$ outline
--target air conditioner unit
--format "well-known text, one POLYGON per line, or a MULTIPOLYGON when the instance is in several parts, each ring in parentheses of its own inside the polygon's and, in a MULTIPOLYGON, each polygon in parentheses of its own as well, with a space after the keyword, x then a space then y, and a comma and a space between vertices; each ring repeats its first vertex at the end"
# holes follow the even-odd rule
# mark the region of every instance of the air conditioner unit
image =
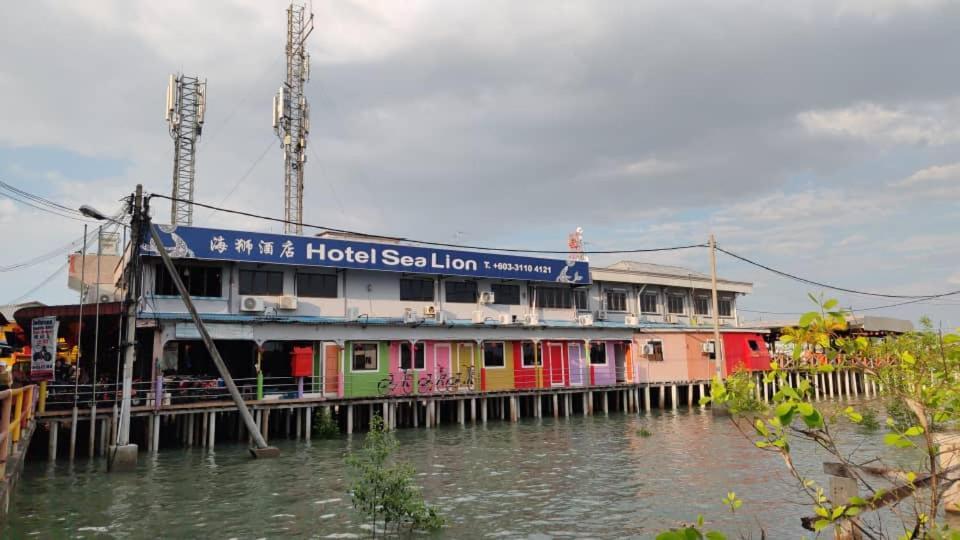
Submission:
POLYGON ((493 304, 495 301, 495 294, 491 291, 485 291, 480 293, 480 304, 493 304))
POLYGON ((713 340, 707 341, 702 343, 702 352, 705 354, 715 354, 715 344, 713 340))
POLYGON ((534 314, 526 314, 523 318, 523 324, 530 326, 535 326, 539 324, 538 316, 534 314))
POLYGON ((651 356, 655 354, 655 348, 653 344, 648 343, 643 345, 643 355, 647 356, 651 356))
POLYGON ((240 310, 247 312, 263 312, 265 308, 262 298, 250 296, 242 296, 240 300, 240 310))
POLYGON ((636 326, 639 324, 639 320, 637 316, 633 315, 626 315, 624 321, 627 326, 636 326))
POLYGON ((596 320, 601 321, 607 320, 608 318, 608 312, 604 310, 598 310, 596 316, 596 320))
POLYGON ((84 303, 91 304, 116 302, 120 300, 115 288, 115 287, 107 285, 95 285, 93 286, 89 286, 85 292, 84 299, 84 303))
POLYGON ((403 322, 408 324, 415 323, 419 322, 419 318, 418 314, 414 308, 405 308, 403 316, 403 322))
POLYGON ((509 314, 500 314, 499 317, 499 322, 501 325, 505 325, 512 324, 513 322, 513 317, 509 314))
POLYGON ((277 308, 284 310, 293 310, 297 309, 298 305, 298 297, 288 295, 279 297, 277 308))
POLYGON ((482 310, 478 310, 473 312, 472 317, 472 322, 475 324, 484 324, 485 320, 484 312, 482 310))
POLYGON ((592 314, 582 314, 577 317, 578 324, 581 326, 589 326, 593 325, 594 321, 592 314))
POLYGON ((360 311, 358 307, 349 307, 346 311, 346 319, 349 321, 354 321, 360 319, 360 311))
POLYGON ((436 318, 437 314, 436 306, 432 305, 423 307, 423 316, 426 318, 436 318))

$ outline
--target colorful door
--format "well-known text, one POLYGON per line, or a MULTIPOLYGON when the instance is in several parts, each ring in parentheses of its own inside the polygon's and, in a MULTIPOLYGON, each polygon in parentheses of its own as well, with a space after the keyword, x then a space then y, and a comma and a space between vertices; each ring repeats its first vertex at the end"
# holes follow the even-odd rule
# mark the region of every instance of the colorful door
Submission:
POLYGON ((578 343, 568 343, 568 354, 570 369, 570 382, 571 386, 576 385, 583 385, 585 377, 585 362, 582 345, 578 343))
POLYGON ((544 364, 548 373, 546 376, 550 386, 564 386, 563 351, 563 343, 547 343, 546 348, 546 360, 544 364))
POLYGON ((324 348, 323 361, 324 365, 323 392, 325 396, 329 397, 338 395, 338 391, 340 387, 340 376, 338 367, 340 362, 340 346, 327 343, 324 348))
POLYGON ((451 367, 451 345, 448 343, 436 343, 434 346, 434 364, 432 372, 434 381, 448 381, 452 374, 451 367))
POLYGON ((471 343, 458 343, 458 363, 457 368, 460 381, 460 389, 466 390, 474 388, 474 380, 476 376, 476 372, 474 368, 474 345, 471 343))

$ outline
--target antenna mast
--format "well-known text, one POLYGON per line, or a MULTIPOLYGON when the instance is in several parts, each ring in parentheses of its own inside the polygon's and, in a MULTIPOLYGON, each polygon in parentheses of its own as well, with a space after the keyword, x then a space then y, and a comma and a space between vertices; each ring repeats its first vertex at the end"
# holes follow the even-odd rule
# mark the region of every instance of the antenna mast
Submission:
POLYGON ((174 141, 174 160, 172 198, 171 225, 192 225, 195 173, 196 146, 201 134, 205 111, 206 80, 201 81, 199 77, 190 77, 180 74, 171 74, 168 81, 166 104, 166 117, 170 134, 174 141))
POLYGON ((284 154, 284 194, 285 218, 284 233, 289 234, 302 234, 303 180, 303 167, 306 161, 306 147, 309 130, 309 109, 304 92, 305 82, 309 80, 309 54, 306 50, 305 41, 313 29, 313 14, 306 15, 306 7, 293 1, 287 11, 288 17, 286 52, 286 80, 274 98, 273 107, 273 127, 281 141, 284 154))

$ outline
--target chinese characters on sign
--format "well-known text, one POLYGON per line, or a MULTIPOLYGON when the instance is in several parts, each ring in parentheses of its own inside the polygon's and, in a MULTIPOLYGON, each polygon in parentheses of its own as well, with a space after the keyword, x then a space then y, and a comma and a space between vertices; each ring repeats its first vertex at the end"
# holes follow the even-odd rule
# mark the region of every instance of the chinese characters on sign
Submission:
MULTIPOLYGON (((486 252, 452 250, 404 244, 364 242, 359 241, 177 226, 173 227, 159 227, 158 232, 166 249, 173 255, 176 246, 180 246, 179 253, 189 253, 188 257, 199 259, 312 266, 484 278, 586 284, 590 282, 588 262, 582 251, 582 236, 571 237, 571 256, 569 261, 486 252)), ((144 247, 145 254, 155 253, 155 247, 147 243, 144 247)))

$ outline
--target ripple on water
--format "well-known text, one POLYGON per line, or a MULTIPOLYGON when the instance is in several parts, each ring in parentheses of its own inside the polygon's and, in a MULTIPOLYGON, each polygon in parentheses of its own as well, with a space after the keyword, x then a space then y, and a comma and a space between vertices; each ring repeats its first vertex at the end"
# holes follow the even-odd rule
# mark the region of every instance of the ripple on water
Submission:
MULTIPOLYGON (((442 537, 649 537, 655 531, 705 515, 711 527, 731 531, 756 531, 756 522, 762 523, 769 538, 800 537, 799 518, 805 508, 789 502, 781 462, 756 450, 727 424, 695 410, 639 417, 634 415, 497 423, 475 428, 445 427, 435 430, 398 430, 402 456, 419 470, 417 479, 428 502, 441 505, 449 520, 442 537), (745 506, 731 517, 715 501, 742 485, 745 506), (641 426, 654 433, 646 439, 635 435, 641 426)), ((359 538, 369 535, 370 526, 353 511, 342 457, 362 436, 307 444, 276 441, 283 454, 275 460, 251 461, 242 445, 221 444, 214 455, 195 450, 165 450, 155 459, 143 460, 137 475, 105 475, 103 464, 28 464, 14 497, 4 535, 50 537, 71 535, 137 537, 145 530, 162 531, 169 537, 193 537, 198 530, 215 531, 220 538, 289 537, 359 538)), ((798 462, 818 480, 820 460, 800 452, 798 462)), ((884 457, 882 444, 865 446, 884 457)), ((853 433, 848 442, 857 443, 859 436, 853 433)))

